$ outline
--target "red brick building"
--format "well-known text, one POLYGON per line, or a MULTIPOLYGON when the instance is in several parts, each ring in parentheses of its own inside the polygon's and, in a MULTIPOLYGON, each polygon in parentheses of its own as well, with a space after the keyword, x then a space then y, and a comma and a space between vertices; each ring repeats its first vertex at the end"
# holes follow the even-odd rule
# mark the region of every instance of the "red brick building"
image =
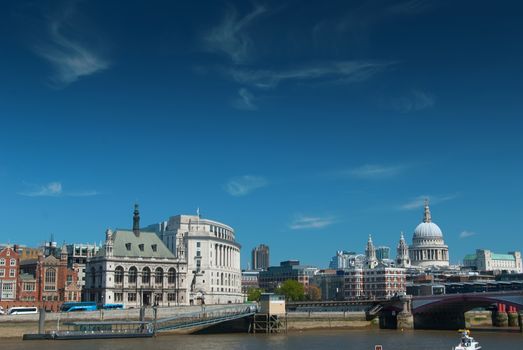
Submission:
POLYGON ((5 308, 8 303, 17 300, 17 284, 19 272, 19 256, 15 247, 10 247, 8 246, 0 251, 0 305, 5 308))
POLYGON ((7 247, 0 251, 0 305, 5 309, 14 306, 34 306, 41 307, 51 311, 58 311, 62 303, 69 301, 81 301, 81 287, 78 280, 78 267, 67 268, 67 254, 65 246, 59 258, 52 255, 45 257, 40 253, 36 259, 27 259, 20 262, 16 247, 12 248, 7 247))
POLYGON ((45 257, 41 254, 35 259, 24 261, 21 265, 22 274, 19 283, 21 292, 19 295, 19 301, 24 301, 29 303, 34 300, 38 305, 48 310, 55 311, 59 310, 62 303, 68 301, 81 301, 81 287, 78 282, 78 268, 74 265, 72 269, 67 267, 67 253, 64 246, 59 259, 52 255, 45 257))

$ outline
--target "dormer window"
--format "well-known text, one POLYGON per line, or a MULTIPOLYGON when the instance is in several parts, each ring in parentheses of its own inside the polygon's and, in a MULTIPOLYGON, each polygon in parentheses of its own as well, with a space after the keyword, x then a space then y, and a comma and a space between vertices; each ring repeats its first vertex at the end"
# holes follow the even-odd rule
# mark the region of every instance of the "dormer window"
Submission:
POLYGON ((153 252, 157 252, 157 244, 153 244, 152 246, 151 244, 151 247, 153 251, 153 252))
POLYGON ((131 243, 127 243, 125 244, 127 251, 129 251, 131 250, 131 243))
POLYGON ((139 244, 139 248, 141 252, 142 251, 143 253, 144 249, 144 244, 139 244))

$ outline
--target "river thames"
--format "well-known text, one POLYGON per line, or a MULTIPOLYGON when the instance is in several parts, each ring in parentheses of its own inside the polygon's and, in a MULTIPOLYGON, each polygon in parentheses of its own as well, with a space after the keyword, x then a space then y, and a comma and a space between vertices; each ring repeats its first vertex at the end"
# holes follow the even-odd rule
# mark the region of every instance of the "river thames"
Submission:
MULTIPOLYGON (((450 350, 458 343, 460 335, 456 332, 434 331, 410 331, 402 332, 386 330, 347 330, 343 331, 317 330, 319 331, 291 332, 281 335, 245 334, 185 335, 172 335, 146 339, 85 340, 75 341, 25 341, 10 339, 2 340, 1 350, 43 349, 64 350, 74 349, 79 350, 144 350, 148 349, 161 350, 181 349, 186 350, 223 350, 246 349, 260 350, 273 349, 298 350, 311 349, 351 349, 358 350, 374 349, 374 345, 381 344, 384 350, 432 350, 441 349, 450 350)), ((520 349, 523 344, 523 335, 519 333, 483 332, 475 332, 471 334, 479 341, 484 350, 493 349, 520 349)))

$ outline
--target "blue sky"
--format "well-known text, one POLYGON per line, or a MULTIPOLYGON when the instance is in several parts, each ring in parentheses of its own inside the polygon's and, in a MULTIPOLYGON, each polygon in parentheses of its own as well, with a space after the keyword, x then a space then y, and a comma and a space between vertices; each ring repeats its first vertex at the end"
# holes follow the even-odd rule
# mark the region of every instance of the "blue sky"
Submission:
POLYGON ((37 245, 53 234, 58 242, 99 242, 107 227, 130 227, 134 202, 140 203, 142 224, 154 223, 180 213, 193 214, 199 206, 202 216, 227 223, 236 229, 242 248, 242 266, 246 266, 252 247, 263 242, 270 246, 272 263, 291 258, 325 267, 337 249, 363 251, 369 233, 376 244, 395 247, 402 230, 410 242, 415 226, 421 221, 423 198, 430 197, 433 220, 442 228, 453 263, 480 247, 502 252, 523 249, 522 220, 523 87, 522 6, 518 1, 506 1, 493 7, 489 1, 436 2, 408 1, 258 1, 157 2, 127 1, 5 1, 0 12, 0 206, 2 224, 0 242, 37 245))

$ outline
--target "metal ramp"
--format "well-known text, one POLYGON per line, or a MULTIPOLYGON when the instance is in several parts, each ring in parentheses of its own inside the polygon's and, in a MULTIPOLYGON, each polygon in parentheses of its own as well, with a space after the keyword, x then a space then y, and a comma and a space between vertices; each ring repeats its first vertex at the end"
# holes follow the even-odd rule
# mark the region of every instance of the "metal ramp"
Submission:
POLYGON ((243 305, 240 306, 236 305, 234 306, 226 306, 206 311, 204 307, 198 312, 186 313, 167 318, 159 319, 155 321, 155 327, 156 332, 163 332, 187 329, 194 328, 201 329, 224 322, 230 321, 241 318, 253 316, 256 312, 256 307, 243 305))
POLYGON ((383 305, 381 304, 376 304, 365 312, 367 321, 368 320, 371 320, 376 317, 383 308, 383 305))

